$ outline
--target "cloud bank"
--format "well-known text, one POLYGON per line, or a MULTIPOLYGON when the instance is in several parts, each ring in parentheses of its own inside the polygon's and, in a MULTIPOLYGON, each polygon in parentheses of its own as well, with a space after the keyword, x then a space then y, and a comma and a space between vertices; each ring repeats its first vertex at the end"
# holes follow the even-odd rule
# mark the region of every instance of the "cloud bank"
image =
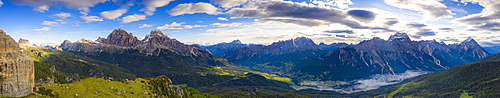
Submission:
POLYGON ((349 82, 335 81, 306 81, 299 83, 302 87, 298 87, 294 89, 300 89, 311 88, 311 87, 318 90, 326 90, 333 91, 341 93, 345 93, 349 94, 358 92, 371 90, 380 88, 380 87, 384 86, 398 83, 406 79, 407 79, 421 75, 428 73, 428 72, 413 70, 407 70, 406 72, 397 74, 396 75, 390 74, 379 74, 373 75, 368 78, 364 79, 354 80, 349 82), (339 85, 350 85, 346 87, 339 89, 333 87, 329 87, 332 85, 336 86, 339 85))

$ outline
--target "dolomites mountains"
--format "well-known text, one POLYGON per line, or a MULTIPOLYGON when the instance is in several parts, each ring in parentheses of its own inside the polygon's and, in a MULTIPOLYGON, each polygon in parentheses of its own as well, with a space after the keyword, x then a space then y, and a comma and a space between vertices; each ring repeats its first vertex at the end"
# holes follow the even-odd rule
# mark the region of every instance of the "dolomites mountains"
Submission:
POLYGON ((32 59, 27 55, 27 52, 21 51, 19 47, 19 44, 15 42, 15 40, 8 35, 2 30, 0 30, 0 97, 4 97, 8 96, 13 97, 19 97, 27 95, 31 93, 34 86, 35 86, 34 78, 34 63, 32 59))

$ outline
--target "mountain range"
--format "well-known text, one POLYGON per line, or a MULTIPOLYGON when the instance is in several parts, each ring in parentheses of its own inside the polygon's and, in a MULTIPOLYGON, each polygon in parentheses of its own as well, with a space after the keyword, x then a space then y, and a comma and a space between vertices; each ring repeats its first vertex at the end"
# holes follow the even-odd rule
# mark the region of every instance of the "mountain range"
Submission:
MULTIPOLYGON (((243 44, 240 40, 208 46, 187 45, 169 37, 158 30, 152 30, 143 40, 120 28, 119 28, 114 30, 105 38, 100 37, 95 40, 83 39, 73 42, 66 40, 57 48, 62 50, 51 49, 29 45, 29 41, 24 39, 19 40, 22 49, 30 51, 30 56, 35 62, 35 80, 39 85, 46 81, 60 83, 67 83, 83 80, 77 77, 95 77, 113 80, 131 79, 153 77, 164 75, 172 80, 167 85, 182 85, 198 89, 202 92, 228 97, 236 95, 245 96, 255 96, 244 92, 251 92, 255 94, 268 94, 263 92, 280 93, 296 93, 313 97, 374 97, 378 96, 387 97, 455 97, 459 94, 466 96, 470 95, 488 97, 497 95, 488 94, 497 90, 487 90, 486 87, 493 87, 496 82, 496 77, 482 76, 495 71, 480 68, 493 68, 500 56, 492 55, 483 48, 472 38, 468 38, 460 43, 454 44, 447 44, 433 40, 412 41, 406 33, 397 33, 391 36, 386 40, 376 37, 356 44, 336 43, 328 45, 323 43, 317 44, 310 38, 302 37, 276 42, 269 45, 243 44), (381 77, 385 75, 391 75, 396 80, 384 80, 391 82, 386 84, 395 84, 383 87, 379 90, 371 90, 381 87, 379 86, 360 90, 356 89, 346 90, 356 86, 361 86, 359 81, 364 81, 376 76, 381 77), (415 72, 432 73, 414 78, 402 76, 408 72, 415 72), (478 70, 486 71, 472 75, 480 75, 476 78, 466 75, 478 70), (436 86, 448 83, 461 85, 461 87, 451 86, 436 86), (463 81, 454 81, 460 76, 470 77, 463 81), (426 89, 426 91, 407 91, 399 89, 426 89), (468 83, 476 83, 484 86, 464 85, 468 83), (326 89, 331 91, 317 91, 326 89), (442 94, 433 93, 441 91, 442 94), (475 66, 483 66, 476 69, 475 66), (446 78, 450 75, 454 78, 446 78), (487 61, 475 63, 477 61, 487 61), (456 73, 461 75, 452 75, 456 73)), ((176 91, 176 93, 194 93, 190 91, 176 91)), ((300 96, 292 94, 287 96, 300 96)))
MULTIPOLYGON (((229 60, 229 61, 238 65, 247 66, 260 71, 285 75, 293 77, 298 80, 302 79, 309 80, 313 79, 326 80, 353 80, 368 77, 375 74, 391 74, 402 73, 408 70, 429 71, 442 71, 461 64, 471 63, 479 60, 489 55, 474 39, 470 38, 458 44, 447 44, 433 40, 412 41, 406 33, 396 33, 386 40, 376 37, 370 40, 363 41, 356 45, 351 45, 340 43, 329 45, 329 47, 335 47, 339 49, 330 48, 324 49, 328 45, 323 44, 317 45, 311 39, 303 37, 274 43, 266 46, 262 45, 251 45, 247 47, 238 47, 220 56, 229 60)), ((218 44, 217 47, 223 47, 222 44, 218 44)), ((210 48, 215 46, 206 46, 210 48)), ((211 50, 218 50, 212 48, 211 50)))

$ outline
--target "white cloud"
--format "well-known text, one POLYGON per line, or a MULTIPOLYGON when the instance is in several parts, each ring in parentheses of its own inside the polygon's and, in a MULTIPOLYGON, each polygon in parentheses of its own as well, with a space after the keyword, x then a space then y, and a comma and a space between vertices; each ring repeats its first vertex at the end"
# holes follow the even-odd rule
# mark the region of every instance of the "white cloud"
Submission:
POLYGON ((53 26, 57 25, 58 23, 59 22, 47 21, 43 21, 42 25, 53 26))
POLYGON ((180 4, 171 9, 166 11, 167 13, 173 16, 176 16, 186 14, 202 13, 206 13, 212 15, 216 15, 218 14, 217 10, 219 9, 217 8, 212 5, 208 3, 198 2, 200 3, 192 3, 180 4))
POLYGON ((243 23, 234 23, 226 24, 218 23, 215 23, 211 24, 211 26, 218 27, 235 27, 240 25, 243 23))
POLYGON ((137 28, 142 28, 151 27, 154 25, 144 24, 139 27, 137 28))
POLYGON ((103 19, 97 16, 80 16, 80 17, 82 20, 80 22, 88 23, 93 22, 99 21, 103 21, 103 19))
POLYGON ((50 27, 45 27, 38 29, 34 29, 34 31, 49 31, 50 29, 50 27))
POLYGON ((133 14, 135 15, 130 15, 126 16, 121 19, 122 22, 120 23, 128 23, 136 21, 145 20, 146 19, 146 15, 141 15, 133 14))
POLYGON ((220 17, 219 18, 218 16, 218 20, 230 21, 226 18, 220 17))
POLYGON ((469 29, 479 30, 496 31, 500 30, 500 5, 500 1, 496 0, 457 0, 464 3, 471 3, 478 4, 484 7, 484 9, 480 12, 482 13, 473 14, 453 20, 453 22, 464 25, 469 27, 469 29))
POLYGON ((313 2, 311 3, 316 4, 321 7, 328 7, 326 6, 337 7, 342 9, 346 9, 349 8, 349 5, 353 5, 354 3, 350 0, 310 0, 310 2, 313 2))
POLYGON ((188 29, 200 27, 208 27, 205 25, 185 25, 184 24, 183 29, 188 29))
POLYGON ((181 28, 174 28, 177 27, 182 26, 182 24, 186 24, 184 22, 180 23, 174 22, 170 24, 165 24, 164 26, 160 26, 155 29, 159 29, 162 30, 169 29, 183 29, 181 28))
POLYGON ((227 8, 231 8, 237 6, 239 6, 247 2, 249 0, 210 0, 210 2, 220 6, 220 7, 227 8))
POLYGON ((113 19, 117 18, 121 16, 128 11, 128 8, 121 8, 121 9, 106 11, 100 13, 101 16, 108 19, 113 19))
POLYGON ((298 24, 311 27, 315 26, 335 24, 340 24, 348 26, 352 28, 368 28, 350 18, 348 16, 361 16, 365 18, 374 18, 377 16, 374 14, 368 14, 374 12, 364 10, 360 11, 356 11, 352 14, 350 14, 345 11, 339 9, 331 8, 323 8, 315 6, 305 5, 303 3, 299 3, 287 1, 264 1, 260 2, 251 2, 245 5, 245 8, 234 8, 228 11, 229 15, 233 17, 243 18, 260 18, 265 21, 275 21, 298 24))
POLYGON ((54 16, 58 17, 62 19, 66 19, 67 17, 71 17, 72 16, 71 13, 68 13, 62 12, 60 13, 51 15, 54 16))
POLYGON ((3 4, 4 3, 0 0, 0 8, 3 4))
POLYGON ((74 26, 81 26, 78 24, 73 24, 75 25, 71 25, 74 26))
POLYGON ((408 9, 417 11, 421 11, 423 14, 423 21, 435 21, 441 18, 453 17, 451 16, 454 15, 445 5, 439 2, 441 0, 428 0, 424 1, 420 0, 385 0, 385 3, 392 6, 400 8, 408 9))
POLYGON ((34 7, 33 11, 34 10, 36 11, 43 12, 48 11, 50 7, 48 6, 55 6, 62 5, 67 8, 81 10, 88 13, 89 7, 94 7, 94 5, 101 3, 103 3, 110 0, 12 0, 11 2, 17 5, 24 5, 34 7))
POLYGON ((156 10, 156 8, 161 7, 162 7, 169 4, 171 1, 175 1, 173 0, 144 0, 143 3, 146 6, 143 8, 139 10, 142 11, 146 13, 148 15, 153 15, 156 10))
POLYGON ((161 30, 170 29, 188 29, 200 27, 206 27, 206 25, 182 25, 186 23, 182 22, 180 23, 174 22, 170 24, 165 24, 164 26, 160 26, 155 29, 159 29, 161 30))
POLYGON ((33 9, 33 10, 44 13, 44 12, 49 10, 49 6, 45 5, 40 6, 36 7, 33 9))

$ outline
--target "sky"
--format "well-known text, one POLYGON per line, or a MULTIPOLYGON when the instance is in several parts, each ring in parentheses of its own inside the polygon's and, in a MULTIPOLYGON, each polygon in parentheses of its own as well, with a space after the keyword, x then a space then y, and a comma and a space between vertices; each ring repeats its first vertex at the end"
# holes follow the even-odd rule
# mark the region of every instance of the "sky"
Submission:
POLYGON ((407 33, 414 40, 431 40, 442 41, 448 44, 458 43, 471 36, 483 46, 491 46, 500 45, 500 14, 500 0, 0 0, 0 28, 16 40, 20 38, 27 39, 34 44, 57 45, 66 40, 76 41, 83 38, 95 40, 99 37, 107 37, 114 29, 122 28, 137 37, 142 38, 154 29, 159 29, 169 36, 187 44, 211 45, 222 42, 229 42, 238 39, 245 43, 262 44, 266 45, 282 40, 292 39, 298 37, 307 37, 312 39, 317 43, 337 43, 341 42, 357 44, 361 41, 377 37, 384 39, 397 32, 407 33))

